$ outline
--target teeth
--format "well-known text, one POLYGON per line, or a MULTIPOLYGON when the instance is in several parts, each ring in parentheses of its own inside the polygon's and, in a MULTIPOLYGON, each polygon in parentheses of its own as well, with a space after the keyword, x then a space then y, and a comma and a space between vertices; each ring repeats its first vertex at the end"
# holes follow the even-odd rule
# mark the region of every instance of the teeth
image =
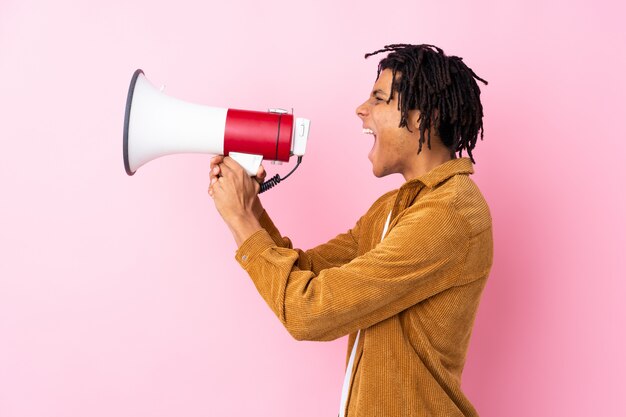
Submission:
POLYGON ((373 135, 375 133, 370 129, 365 128, 362 130, 363 134, 369 134, 373 135))

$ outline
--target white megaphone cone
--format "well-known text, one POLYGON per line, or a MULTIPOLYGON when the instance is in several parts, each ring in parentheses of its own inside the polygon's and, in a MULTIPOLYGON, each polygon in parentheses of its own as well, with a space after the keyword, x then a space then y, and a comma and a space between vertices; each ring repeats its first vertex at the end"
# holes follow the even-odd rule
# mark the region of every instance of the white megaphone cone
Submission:
MULTIPOLYGON (((282 162, 287 162, 292 154, 298 156, 298 163, 305 152, 310 123, 309 119, 295 118, 284 111, 276 110, 262 112, 211 107, 189 103, 166 95, 147 80, 142 70, 137 69, 134 74, 130 84, 126 105, 123 145, 125 171, 129 175, 133 175, 139 167, 152 160, 165 155, 181 153, 202 153, 231 156, 251 175, 255 175, 263 159, 282 162)), ((274 182, 280 182, 280 178, 274 182)))

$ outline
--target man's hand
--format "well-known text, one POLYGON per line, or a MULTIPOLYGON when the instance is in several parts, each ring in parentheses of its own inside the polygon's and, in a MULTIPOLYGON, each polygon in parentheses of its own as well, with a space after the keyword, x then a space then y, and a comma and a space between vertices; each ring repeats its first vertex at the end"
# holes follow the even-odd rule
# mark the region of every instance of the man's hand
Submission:
MULTIPOLYGON (((214 184, 217 180, 221 173, 219 165, 224 161, 225 156, 219 155, 212 158, 210 162, 210 186, 208 190, 209 195, 213 197, 212 191, 213 192, 212 188, 214 184)), ((259 219, 264 209, 261 203, 260 199, 257 194, 253 204, 253 211, 256 218, 259 219)), ((254 178, 260 185, 264 182, 267 174, 262 164, 254 178)))
POLYGON ((263 211, 258 195, 259 187, 266 175, 262 165, 255 177, 250 177, 242 167, 230 157, 216 156, 211 161, 210 184, 208 192, 213 199, 218 211, 231 230, 239 247, 252 233, 262 228, 257 220, 263 211))

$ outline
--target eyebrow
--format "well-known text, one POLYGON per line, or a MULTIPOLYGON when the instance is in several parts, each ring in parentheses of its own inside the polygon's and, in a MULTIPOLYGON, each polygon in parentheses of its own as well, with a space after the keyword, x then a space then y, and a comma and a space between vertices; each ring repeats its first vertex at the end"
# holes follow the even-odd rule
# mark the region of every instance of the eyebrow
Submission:
POLYGON ((371 92, 372 96, 376 95, 377 94, 381 94, 385 96, 387 96, 387 93, 380 89, 377 89, 371 92))

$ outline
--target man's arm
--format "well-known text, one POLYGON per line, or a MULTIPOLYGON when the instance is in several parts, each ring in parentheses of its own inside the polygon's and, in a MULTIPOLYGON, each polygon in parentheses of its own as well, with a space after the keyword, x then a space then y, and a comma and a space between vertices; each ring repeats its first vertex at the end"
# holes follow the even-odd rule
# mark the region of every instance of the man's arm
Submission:
POLYGON ((299 268, 300 251, 278 246, 254 216, 253 209, 259 186, 238 164, 229 158, 225 158, 219 168, 223 175, 208 189, 220 214, 230 228, 239 247, 236 258, 249 274, 262 297, 294 338, 301 340, 332 340, 382 321, 434 295, 460 283, 460 278, 469 248, 469 225, 451 205, 433 203, 413 205, 391 229, 383 241, 373 249, 343 266, 323 269, 318 273, 299 268))
POLYGON ((433 295, 459 284, 458 280, 469 248, 468 226, 452 206, 430 206, 411 209, 390 231, 386 238, 372 250, 340 267, 323 269, 318 273, 298 267, 301 254, 293 249, 278 247, 265 230, 259 230, 243 243, 235 257, 249 274, 262 297, 294 338, 301 340, 332 340, 382 321, 433 295))
POLYGON ((287 236, 282 236, 265 210, 263 212, 259 218, 259 223, 267 232, 277 246, 282 248, 293 249, 298 252, 298 261, 296 266, 300 269, 304 270, 308 270, 318 274, 321 270, 346 264, 356 257, 358 252, 358 242, 360 231, 360 219, 355 226, 346 232, 338 235, 334 238, 327 242, 305 251, 293 247, 292 241, 287 236))

